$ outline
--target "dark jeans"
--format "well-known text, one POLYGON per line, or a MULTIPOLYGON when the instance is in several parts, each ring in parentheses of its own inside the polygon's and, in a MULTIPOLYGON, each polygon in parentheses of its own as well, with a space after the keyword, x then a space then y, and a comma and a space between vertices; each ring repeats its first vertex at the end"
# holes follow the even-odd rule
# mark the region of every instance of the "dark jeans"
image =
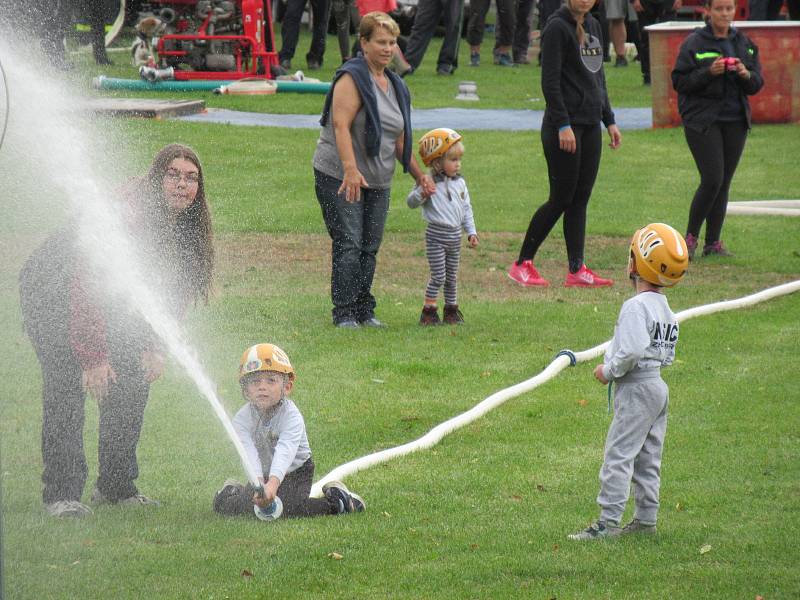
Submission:
POLYGON ((587 206, 598 171, 602 147, 602 133, 600 125, 590 126, 573 126, 577 146, 574 155, 559 149, 558 130, 554 127, 544 124, 541 131, 542 144, 547 163, 550 186, 549 198, 533 215, 519 254, 519 262, 533 259, 540 246, 563 213, 563 229, 570 266, 582 264, 584 253, 586 214, 587 206))
POLYGON ((705 243, 710 244, 719 241, 727 207, 730 184, 744 148, 748 130, 747 123, 743 120, 735 122, 716 122, 704 133, 684 126, 685 136, 701 177, 700 184, 696 191, 690 209, 687 233, 698 237, 702 224, 706 221, 705 243))
MULTIPOLYGON (((495 0, 497 12, 497 20, 495 32, 496 46, 508 46, 512 45, 516 24, 516 0, 495 0)), ((472 46, 479 46, 483 40, 485 28, 485 19, 490 7, 490 0, 471 0, 470 5, 466 40, 472 46)))
MULTIPOLYGON (((301 19, 307 0, 289 0, 283 18, 281 30, 282 45, 279 55, 279 61, 291 61, 295 53, 299 35, 301 19)), ((309 0, 313 24, 311 46, 305 58, 309 61, 316 61, 321 65, 323 61, 331 0, 309 0)))
MULTIPOLYGON (((295 517, 307 517, 334 514, 334 509, 325 498, 309 498, 315 467, 313 461, 310 457, 301 467, 285 476, 279 487, 277 494, 283 504, 283 516, 290 518, 295 517)), ((252 487, 239 484, 233 484, 225 487, 215 495, 213 506, 215 512, 226 515, 236 515, 247 514, 255 518, 252 499, 252 487)))
POLYGON ((338 191, 342 181, 324 174, 315 169, 315 189, 327 230, 332 240, 332 263, 331 294, 334 307, 332 311, 334 323, 350 320, 363 321, 373 318, 376 302, 371 292, 376 263, 376 257, 381 243, 389 206, 390 189, 361 188, 361 201, 348 203, 338 191))
POLYGON ((668 21, 676 20, 676 14, 672 7, 673 3, 672 0, 666 0, 662 2, 651 2, 647 0, 640 0, 643 10, 638 13, 638 24, 640 37, 638 49, 640 60, 641 70, 644 78, 649 81, 650 77, 649 33, 644 28, 651 25, 668 21))
POLYGON ((512 50, 514 62, 521 62, 527 59, 530 40, 531 23, 534 0, 518 0, 516 11, 516 24, 513 37, 512 50))
POLYGON ((408 63, 416 70, 422 62, 425 53, 438 25, 440 18, 444 17, 445 36, 437 61, 437 66, 449 66, 455 69, 458 65, 458 51, 463 13, 464 0, 420 0, 405 53, 405 57, 408 63))
POLYGON ((351 22, 359 23, 358 11, 354 11, 354 0, 332 0, 331 6, 336 26, 337 39, 340 53, 343 62, 355 54, 351 54, 350 35, 351 22))

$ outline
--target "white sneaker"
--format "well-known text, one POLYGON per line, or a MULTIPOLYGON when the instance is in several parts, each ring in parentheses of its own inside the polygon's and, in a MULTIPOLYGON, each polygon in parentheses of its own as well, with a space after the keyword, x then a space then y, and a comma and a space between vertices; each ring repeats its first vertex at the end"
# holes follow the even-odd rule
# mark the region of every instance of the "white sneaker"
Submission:
POLYGON ((67 500, 63 500, 45 505, 45 509, 50 516, 62 518, 62 517, 66 517, 81 518, 94 513, 89 507, 78 501, 67 500))

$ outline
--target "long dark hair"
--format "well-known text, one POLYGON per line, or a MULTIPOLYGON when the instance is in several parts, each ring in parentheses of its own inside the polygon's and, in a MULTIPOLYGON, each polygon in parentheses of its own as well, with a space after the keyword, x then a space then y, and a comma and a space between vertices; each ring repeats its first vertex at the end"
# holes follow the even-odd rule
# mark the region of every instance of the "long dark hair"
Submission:
POLYGON ((192 300, 202 299, 207 302, 211 290, 214 260, 213 232, 209 208, 205 195, 203 170, 198 156, 190 147, 179 144, 168 144, 157 153, 146 176, 142 179, 144 208, 143 220, 166 264, 176 277, 180 294, 192 300), (175 219, 170 217, 169 210, 163 191, 164 178, 171 163, 177 159, 186 159, 197 167, 199 176, 197 191, 194 201, 175 219))

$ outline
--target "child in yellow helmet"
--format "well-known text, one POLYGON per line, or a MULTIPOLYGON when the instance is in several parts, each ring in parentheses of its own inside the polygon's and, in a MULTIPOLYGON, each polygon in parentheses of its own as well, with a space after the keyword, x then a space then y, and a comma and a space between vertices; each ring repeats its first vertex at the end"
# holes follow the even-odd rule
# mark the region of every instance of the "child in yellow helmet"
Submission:
POLYGON ((288 398, 295 382, 295 372, 285 352, 275 345, 263 343, 252 346, 245 350, 240 361, 239 378, 242 393, 247 402, 234 417, 233 426, 248 456, 250 462, 262 476, 259 481, 260 487, 229 480, 215 496, 213 506, 216 512, 226 515, 250 514, 261 518, 278 516, 295 517, 360 512, 365 509, 365 503, 358 495, 351 492, 341 482, 330 482, 323 487, 324 498, 309 498, 314 472, 314 465, 302 415, 292 400, 288 398))
POLYGON ((426 253, 430 268, 430 277, 426 288, 424 305, 420 319, 420 325, 435 325, 440 323, 437 305, 438 290, 443 287, 445 302, 443 318, 445 324, 461 324, 464 320, 457 303, 457 272, 459 268, 462 228, 467 234, 470 247, 477 247, 479 240, 475 226, 470 198, 465 181, 460 173, 461 161, 464 151, 462 136, 452 129, 440 128, 428 132, 419 141, 419 151, 424 164, 429 167, 436 186, 436 192, 428 197, 419 185, 415 186, 407 198, 409 208, 421 207, 423 220, 427 221, 426 235, 426 253))
POLYGON ((663 293, 663 288, 675 286, 687 272, 689 257, 684 239, 673 227, 656 222, 636 231, 631 242, 628 272, 636 293, 622 305, 615 329, 614 336, 606 350, 603 362, 594 369, 594 377, 603 384, 617 383, 614 399, 614 416, 606 439, 604 462, 599 474, 601 486, 597 499, 600 509, 600 518, 586 529, 568 536, 572 540, 591 540, 636 533, 655 533, 659 501, 661 459, 667 419, 668 389, 660 374, 661 367, 672 365, 679 332, 678 323, 663 293), (632 521, 621 528, 620 523, 629 495, 633 480, 635 510, 632 521))

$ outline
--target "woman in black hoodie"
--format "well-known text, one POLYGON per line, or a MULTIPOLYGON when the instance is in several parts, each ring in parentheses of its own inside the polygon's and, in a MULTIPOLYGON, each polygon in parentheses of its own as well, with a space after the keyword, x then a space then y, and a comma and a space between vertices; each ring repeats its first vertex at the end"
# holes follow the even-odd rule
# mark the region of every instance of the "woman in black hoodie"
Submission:
POLYGON ((743 150, 747 134, 751 124, 751 113, 747 96, 757 93, 763 86, 757 47, 749 38, 730 25, 735 13, 734 0, 706 0, 707 25, 691 33, 682 44, 671 76, 674 89, 678 92, 678 107, 683 121, 685 136, 701 177, 690 210, 685 241, 691 258, 695 253, 702 224, 706 222, 705 241, 702 255, 732 256, 721 242, 721 231, 726 211, 730 184, 743 150))
POLYGON ((542 87, 546 103, 541 135, 544 152, 548 167, 550 190, 548 201, 540 206, 532 218, 520 251, 518 260, 511 265, 507 275, 522 286, 546 286, 550 283, 539 274, 532 262, 539 247, 562 214, 569 269, 564 285, 568 287, 595 287, 612 285, 613 281, 596 276, 584 263, 586 209, 598 171, 602 145, 601 121, 608 128, 613 150, 620 145, 621 135, 610 107, 603 70, 602 36, 599 24, 589 13, 595 0, 570 0, 548 19, 542 35, 541 47, 542 67, 542 87))

